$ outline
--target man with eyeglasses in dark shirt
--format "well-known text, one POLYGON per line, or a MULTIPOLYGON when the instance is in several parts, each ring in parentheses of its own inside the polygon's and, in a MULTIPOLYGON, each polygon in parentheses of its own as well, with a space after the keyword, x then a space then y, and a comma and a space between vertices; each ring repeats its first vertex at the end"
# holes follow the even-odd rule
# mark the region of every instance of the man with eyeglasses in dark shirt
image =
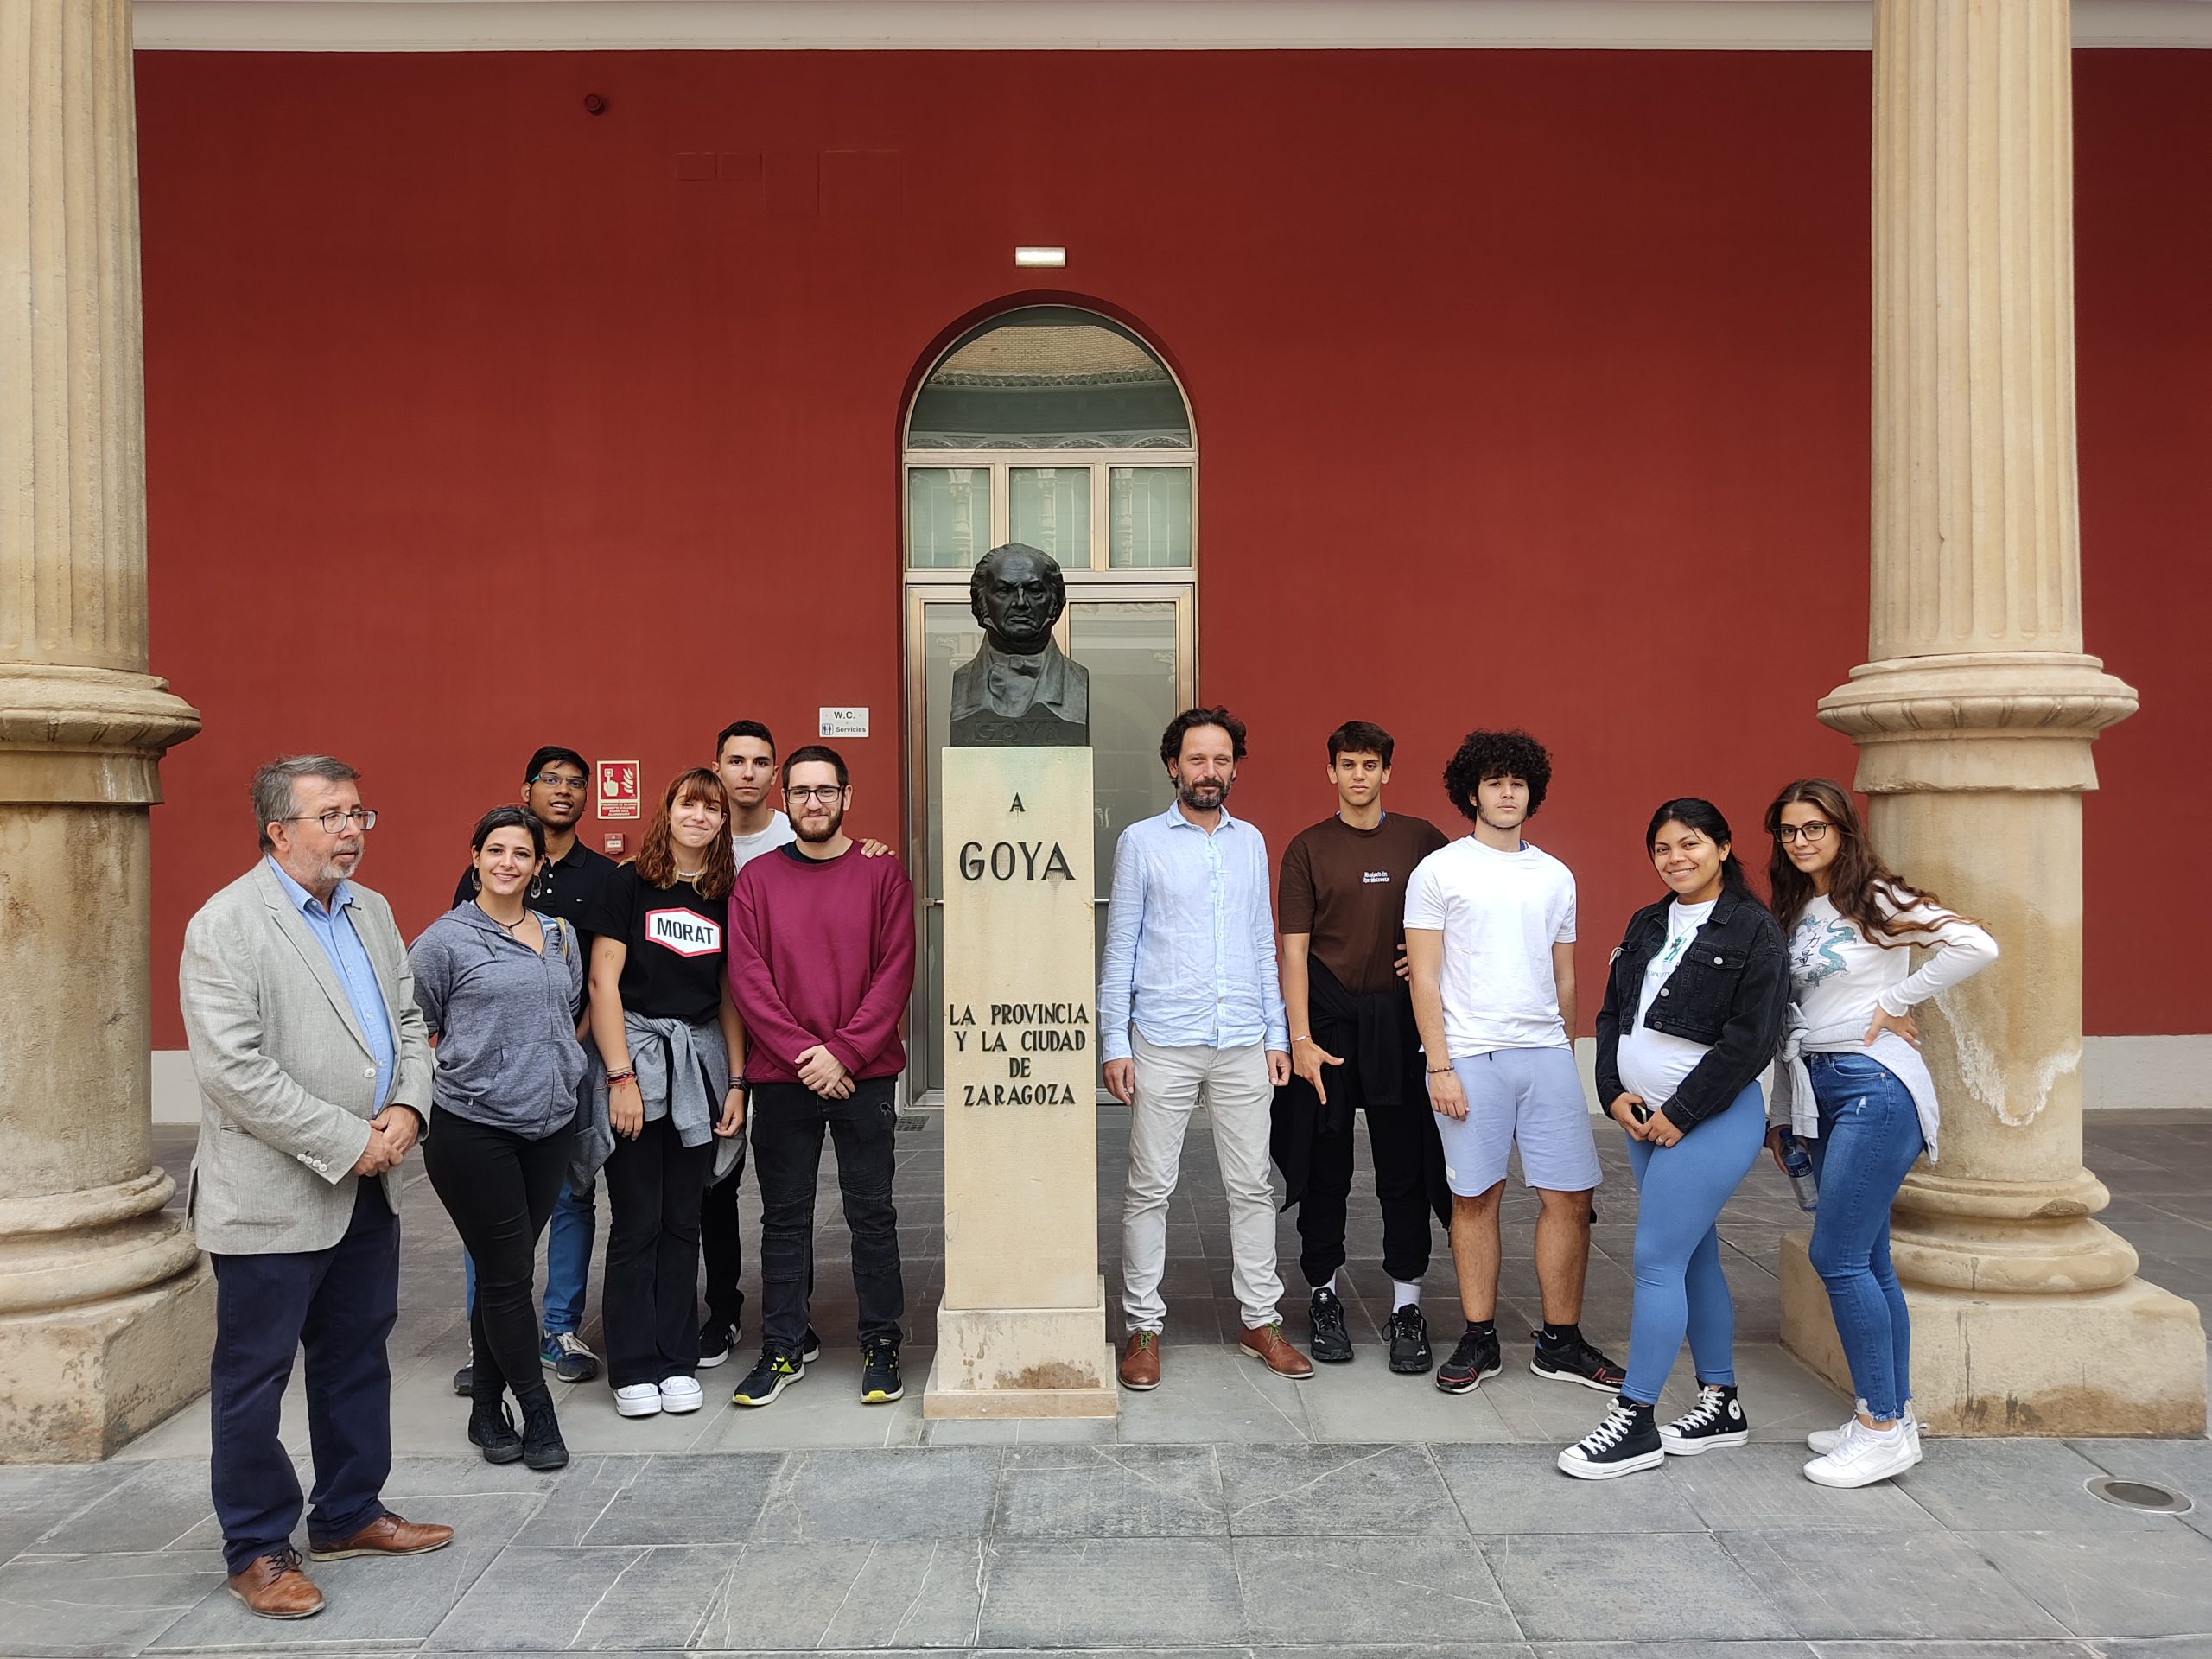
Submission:
MULTIPOLYGON (((547 863, 526 901, 531 909, 565 919, 576 928, 588 960, 593 938, 582 923, 617 865, 582 843, 576 832, 590 798, 590 767, 573 748, 549 745, 536 750, 526 766, 521 801, 544 825, 547 863)), ((601 1361, 579 1336, 595 1231, 595 1189, 578 1193, 563 1187, 548 1224, 545 1304, 540 1363, 560 1381, 585 1382, 598 1375, 601 1361)), ((477 880, 473 868, 461 873, 453 901, 456 907, 474 901, 477 880)), ((471 1368, 463 1366, 452 1379, 455 1395, 470 1395, 471 1368)), ((465 1255, 466 1307, 473 1307, 475 1289, 474 1263, 465 1255)), ((576 1011, 580 1020, 584 1009, 581 998, 576 1011)))

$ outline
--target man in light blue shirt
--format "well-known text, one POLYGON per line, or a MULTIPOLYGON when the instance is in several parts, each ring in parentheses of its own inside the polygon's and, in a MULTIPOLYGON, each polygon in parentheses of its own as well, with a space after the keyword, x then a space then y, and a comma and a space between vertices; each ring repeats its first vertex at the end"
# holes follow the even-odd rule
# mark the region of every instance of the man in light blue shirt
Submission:
POLYGON ((1281 1376, 1310 1376, 1313 1366, 1282 1335, 1268 1143, 1273 1089, 1289 1082, 1288 1033, 1280 991, 1265 842, 1258 830, 1230 817, 1224 805, 1245 747, 1245 726, 1223 708, 1181 713, 1164 733, 1160 753, 1178 797, 1165 814, 1129 825, 1117 842, 1099 993, 1097 1027, 1107 1088, 1132 1111, 1123 1242, 1126 1344, 1118 1370, 1123 1385, 1141 1390, 1157 1387, 1167 1218, 1189 1116, 1203 1100, 1209 1110, 1230 1212, 1234 1285, 1245 1326, 1240 1348, 1281 1376))
MULTIPOLYGON (((368 1045, 376 1069, 374 1101, 380 1111, 388 1099, 395 1074, 396 1051, 391 1024, 370 958, 350 915, 356 899, 350 882, 341 878, 330 891, 327 905, 291 876, 273 854, 264 854, 266 865, 322 949, 334 971, 368 1045)), ((413 1127, 418 1132, 422 1126, 419 1116, 413 1127)))

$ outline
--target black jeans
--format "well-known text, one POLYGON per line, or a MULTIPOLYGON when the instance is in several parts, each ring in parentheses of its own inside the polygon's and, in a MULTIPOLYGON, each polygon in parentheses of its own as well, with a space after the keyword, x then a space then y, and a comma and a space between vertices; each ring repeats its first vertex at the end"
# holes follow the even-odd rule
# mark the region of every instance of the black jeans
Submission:
MULTIPOLYGON (((1427 1272, 1432 1250, 1432 1220, 1440 1210, 1448 1217, 1450 1190, 1433 1111, 1423 1096, 1407 1103, 1364 1109, 1382 1224, 1384 1270, 1394 1280, 1414 1283, 1427 1272)), ((1297 1224, 1301 1242, 1300 1268, 1309 1286, 1325 1285, 1346 1260, 1345 1228, 1354 1160, 1352 1132, 1349 1122, 1338 1134, 1314 1133, 1308 1183, 1298 1205, 1297 1224)))
POLYGON ((763 1347, 796 1355, 808 1324, 816 1186, 825 1128, 835 1145, 844 1212, 851 1235, 852 1265, 861 1340, 899 1339, 905 1302, 893 1199, 895 1078, 857 1081, 853 1096, 842 1101, 826 1099, 798 1084, 762 1084, 753 1090, 751 1120, 752 1152, 762 1197, 763 1347))
POLYGON ((739 1284, 744 1269, 740 1196, 747 1160, 745 1142, 741 1137, 737 1160, 725 1177, 705 1188, 701 1218, 701 1235, 705 1280, 705 1304, 709 1319, 736 1329, 741 1323, 745 1296, 739 1284))
POLYGON ((452 1219, 475 1268, 476 1293, 470 1313, 474 1389, 477 1398, 496 1401, 511 1389, 519 1404, 547 1391, 539 1370, 540 1333, 533 1280, 536 1249, 565 1179, 573 1142, 573 1124, 536 1140, 454 1115, 434 1105, 430 1132, 423 1143, 425 1172, 452 1219))
POLYGON ((615 1389, 696 1373, 698 1332, 695 1319, 702 1196, 715 1155, 715 1141, 685 1148, 668 1116, 646 1122, 634 1141, 618 1135, 605 1169, 611 1209, 601 1297, 609 1383, 615 1389))
POLYGON ((308 1422, 315 1479, 307 1526, 311 1544, 346 1539, 384 1512, 380 1494, 391 1463, 390 1370, 386 1345, 398 1312, 399 1225, 377 1178, 357 1179, 356 1205, 346 1231, 336 1245, 319 1251, 212 1255, 217 1282, 216 1332, 211 1367, 212 1493, 230 1573, 289 1542, 303 1507, 298 1479, 279 1435, 281 1405, 296 1352, 304 1347, 308 1422))

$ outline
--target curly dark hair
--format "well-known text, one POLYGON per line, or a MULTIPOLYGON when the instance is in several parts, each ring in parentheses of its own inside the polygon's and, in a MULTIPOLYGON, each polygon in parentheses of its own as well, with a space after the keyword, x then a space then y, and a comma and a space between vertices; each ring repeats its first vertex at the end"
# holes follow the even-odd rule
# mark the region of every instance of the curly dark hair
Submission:
POLYGON ((1544 747, 1523 730, 1498 731, 1477 730, 1468 733, 1443 771, 1443 784, 1452 804, 1469 822, 1477 822, 1476 790, 1480 781, 1508 776, 1522 779, 1528 786, 1529 797, 1528 817, 1533 817, 1543 804, 1551 776, 1551 762, 1544 747))
POLYGON ((1166 727, 1160 743, 1160 756, 1164 765, 1172 766, 1179 759, 1183 739, 1189 730, 1207 727, 1218 727, 1230 735, 1232 746, 1232 760, 1239 762, 1247 756, 1247 726, 1223 706, 1209 708, 1193 708, 1179 713, 1166 727))

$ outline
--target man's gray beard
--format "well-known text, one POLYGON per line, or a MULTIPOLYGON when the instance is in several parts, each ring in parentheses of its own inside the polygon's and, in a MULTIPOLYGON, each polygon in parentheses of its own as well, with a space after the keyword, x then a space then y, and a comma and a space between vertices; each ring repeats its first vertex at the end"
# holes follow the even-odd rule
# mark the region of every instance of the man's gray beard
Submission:
POLYGON ((1217 783, 1219 791, 1218 795, 1210 804, 1194 798, 1194 786, 1188 785, 1179 785, 1178 798, 1181 804, 1193 810, 1214 810, 1224 804, 1233 786, 1233 780, 1210 780, 1217 783))
POLYGON ((355 856, 352 873, 341 870, 334 861, 327 861, 321 868, 318 874, 319 881, 334 885, 338 882, 354 879, 365 856, 365 846, 355 856))
POLYGON ((791 820, 794 833, 798 840, 810 845, 821 845, 836 837, 842 827, 842 812, 839 811, 832 817, 827 829, 820 834, 810 834, 798 819, 791 820))

